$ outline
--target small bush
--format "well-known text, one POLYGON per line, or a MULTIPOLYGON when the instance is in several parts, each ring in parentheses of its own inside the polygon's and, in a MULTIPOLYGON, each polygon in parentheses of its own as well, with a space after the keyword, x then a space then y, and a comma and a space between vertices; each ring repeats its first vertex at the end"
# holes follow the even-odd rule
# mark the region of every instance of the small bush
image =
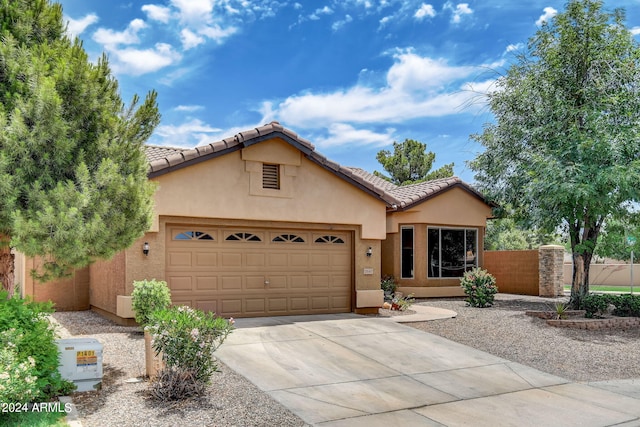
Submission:
POLYGON ((204 384, 209 382, 212 374, 218 369, 213 359, 213 352, 221 345, 233 328, 233 319, 228 320, 215 316, 215 313, 208 313, 185 306, 180 306, 153 312, 146 330, 152 335, 152 346, 157 355, 161 353, 167 370, 173 370, 162 384, 174 386, 176 379, 193 378, 194 381, 204 384))
POLYGON ((408 310, 415 301, 414 294, 409 294, 408 296, 404 297, 394 297, 392 301, 393 301, 393 303, 397 305, 399 311, 404 311, 408 310))
POLYGON ((394 276, 390 275, 387 275, 381 278, 381 288, 384 292, 386 294, 393 294, 395 291, 397 286, 396 283, 394 276))
POLYGON ((149 394, 153 399, 164 402, 182 400, 200 396, 206 391, 206 384, 197 380, 193 372, 177 367, 166 367, 160 371, 151 384, 149 394))
POLYGON ((74 389, 73 383, 62 379, 58 370, 58 349, 56 343, 56 333, 47 316, 54 311, 52 303, 37 303, 17 297, 7 298, 7 291, 0 291, 0 351, 0 402, 19 402, 26 403, 46 400, 56 396, 65 394, 74 389))
POLYGON ((607 312, 610 304, 611 296, 602 294, 589 294, 582 298, 580 305, 580 309, 585 310, 585 317, 590 318, 599 317, 603 317, 607 312))
POLYGON ((624 295, 613 295, 609 296, 610 303, 614 305, 615 307, 612 313, 616 316, 625 317, 640 317, 640 295, 622 294, 624 295))
POLYGON ((485 307, 492 306, 494 301, 494 296, 498 291, 495 277, 488 273, 487 271, 480 268, 475 268, 466 272, 460 280, 462 288, 467 296, 466 301, 470 306, 482 308, 485 307))
POLYGON ((157 281, 155 279, 151 280, 135 281, 133 284, 134 288, 132 294, 132 307, 135 313, 135 320, 143 327, 149 324, 149 318, 154 311, 168 308, 171 303, 171 298, 170 291, 165 281, 157 281))

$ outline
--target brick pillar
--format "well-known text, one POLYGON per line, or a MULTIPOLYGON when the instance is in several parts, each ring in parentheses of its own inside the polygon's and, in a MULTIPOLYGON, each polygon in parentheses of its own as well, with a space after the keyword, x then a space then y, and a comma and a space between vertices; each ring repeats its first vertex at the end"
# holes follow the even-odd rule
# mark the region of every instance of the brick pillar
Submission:
POLYGON ((539 296, 548 297, 554 297, 564 295, 564 278, 563 273, 564 251, 564 247, 557 245, 544 245, 539 248, 539 296))

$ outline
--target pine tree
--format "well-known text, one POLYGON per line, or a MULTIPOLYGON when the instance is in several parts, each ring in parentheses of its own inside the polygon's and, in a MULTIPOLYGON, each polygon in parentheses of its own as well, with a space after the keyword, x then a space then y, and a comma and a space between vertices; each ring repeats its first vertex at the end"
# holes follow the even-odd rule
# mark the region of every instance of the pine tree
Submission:
POLYGON ((151 91, 141 105, 136 95, 127 107, 120 98, 117 80, 112 75, 105 55, 96 63, 91 63, 79 39, 70 40, 65 31, 61 6, 46 0, 2 0, 0 11, 0 129, 0 280, 11 296, 14 288, 12 247, 30 257, 39 257, 44 260, 33 276, 43 281, 62 276, 97 259, 109 258, 130 245, 148 229, 151 223, 153 186, 147 179, 147 163, 142 147, 160 121, 155 91, 151 91))

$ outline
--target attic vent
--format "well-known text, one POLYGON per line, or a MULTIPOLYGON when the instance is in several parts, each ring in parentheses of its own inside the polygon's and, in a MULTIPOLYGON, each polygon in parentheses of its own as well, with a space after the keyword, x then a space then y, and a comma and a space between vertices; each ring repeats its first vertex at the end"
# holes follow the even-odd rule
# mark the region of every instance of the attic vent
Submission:
POLYGON ((263 189, 273 189, 280 190, 279 171, 279 165, 275 164, 263 164, 263 189))

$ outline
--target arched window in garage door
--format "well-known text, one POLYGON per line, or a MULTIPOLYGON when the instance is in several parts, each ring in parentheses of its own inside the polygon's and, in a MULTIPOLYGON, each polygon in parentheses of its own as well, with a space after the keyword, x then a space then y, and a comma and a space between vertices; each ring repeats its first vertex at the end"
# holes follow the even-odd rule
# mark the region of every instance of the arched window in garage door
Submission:
POLYGON ((174 236, 174 240, 215 240, 210 234, 200 231, 184 231, 174 236))

